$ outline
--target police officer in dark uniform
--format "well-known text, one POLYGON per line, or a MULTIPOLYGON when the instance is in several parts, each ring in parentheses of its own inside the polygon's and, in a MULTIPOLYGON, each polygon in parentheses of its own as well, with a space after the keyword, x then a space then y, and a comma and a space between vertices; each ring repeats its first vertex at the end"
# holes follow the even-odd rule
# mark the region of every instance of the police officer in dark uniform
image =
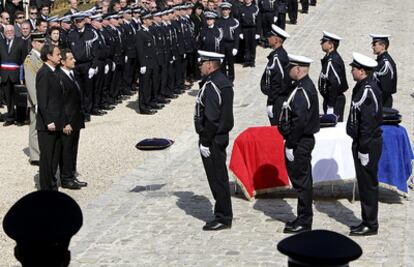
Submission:
POLYGON ((387 51, 389 46, 389 40, 388 38, 392 35, 376 34, 371 34, 372 40, 372 46, 373 52, 377 57, 378 66, 375 69, 374 76, 377 80, 382 93, 383 106, 392 108, 393 101, 392 94, 396 93, 397 89, 397 72, 396 65, 394 61, 387 51))
POLYGON ((177 5, 173 7, 174 13, 171 23, 174 28, 176 35, 176 54, 174 62, 175 83, 175 87, 174 91, 177 93, 184 93, 184 70, 183 66, 185 54, 185 50, 184 35, 183 26, 180 17, 181 11, 181 5, 177 5))
POLYGON ((295 87, 283 105, 282 112, 280 116, 279 129, 285 140, 285 146, 286 166, 290 180, 298 195, 297 216, 296 220, 285 223, 284 233, 297 233, 311 230, 313 218, 312 204, 313 184, 311 160, 311 154, 315 144, 314 134, 318 132, 320 128, 319 114, 318 93, 312 81, 308 76, 309 68, 312 60, 306 57, 301 56, 289 55, 289 61, 288 72, 291 79, 295 81, 295 87))
POLYGON ((378 231, 378 162, 380 158, 382 150, 382 131, 380 127, 382 120, 382 102, 381 93, 376 81, 373 77, 373 73, 378 64, 375 60, 358 53, 354 53, 351 65, 353 78, 357 83, 353 89, 351 106, 347 124, 347 134, 353 138, 352 148, 361 204, 362 222, 356 226, 351 226, 350 235, 362 236, 369 235, 376 235, 378 231))
POLYGON ((321 61, 322 65, 322 69, 319 78, 319 91, 323 98, 323 110, 325 114, 335 114, 338 118, 339 123, 343 121, 343 116, 346 99, 344 93, 348 88, 348 84, 346 78, 345 68, 343 60, 337 51, 341 37, 329 32, 323 31, 323 36, 321 40, 321 44, 322 50, 326 53, 324 57, 321 61))
POLYGON ((96 68, 92 65, 93 57, 92 48, 93 44, 99 37, 89 28, 91 27, 85 25, 85 13, 79 13, 71 16, 74 22, 75 28, 70 31, 68 35, 68 46, 72 51, 77 63, 76 64, 75 73, 77 74, 77 78, 83 94, 83 102, 85 117, 87 118, 91 115, 101 115, 105 114, 97 110, 93 110, 93 94, 94 88, 93 81, 93 77, 96 73, 96 68))
POLYGON ((255 63, 256 51, 257 40, 260 38, 261 26, 260 18, 259 13, 259 9, 256 4, 252 4, 252 0, 244 0, 244 4, 240 8, 241 17, 240 21, 241 27, 241 33, 240 38, 244 40, 244 46, 245 44, 244 53, 244 62, 243 67, 255 67, 255 63))
POLYGON ((132 23, 132 11, 129 7, 123 10, 123 23, 121 26, 123 29, 125 56, 124 60, 125 62, 125 66, 123 74, 123 89, 122 94, 127 95, 131 95, 132 93, 131 89, 132 89, 134 82, 134 78, 136 78, 135 72, 137 60, 137 56, 135 46, 131 44, 133 44, 135 40, 136 36, 136 30, 132 23))
POLYGON ((198 51, 200 58, 200 71, 203 78, 200 84, 201 88, 196 99, 195 115, 194 118, 196 131, 199 136, 199 146, 202 159, 212 194, 216 202, 214 209, 215 218, 211 221, 206 223, 203 229, 204 231, 225 229, 231 227, 233 217, 228 173, 226 163, 226 148, 229 142, 229 133, 234 124, 233 111, 233 94, 232 82, 224 75, 220 69, 220 61, 224 59, 224 55, 212 52, 202 51, 198 51))
POLYGON ((113 41, 114 52, 113 59, 114 64, 112 70, 112 78, 110 88, 110 96, 112 100, 113 98, 114 103, 121 103, 122 101, 120 98, 120 91, 123 72, 123 68, 125 60, 124 49, 124 41, 118 19, 120 17, 116 14, 113 14, 108 17, 110 21, 110 31, 112 35, 113 41))
POLYGON ((232 7, 231 3, 223 2, 220 6, 222 12, 222 16, 217 22, 217 27, 221 30, 223 35, 222 42, 222 50, 225 56, 222 68, 224 72, 230 80, 234 81, 235 76, 234 69, 234 58, 238 51, 239 46, 240 24, 238 20, 230 16, 231 7, 232 7))
POLYGON ((260 0, 258 1, 258 5, 260 12, 261 16, 262 28, 262 33, 263 37, 267 36, 267 35, 271 30, 271 25, 275 23, 276 23, 277 19, 278 12, 277 5, 277 0, 260 0))
POLYGON ((289 87, 288 87, 290 80, 286 71, 289 61, 288 55, 283 46, 285 40, 291 36, 288 33, 275 25, 272 25, 272 31, 268 35, 268 41, 270 46, 273 50, 268 57, 268 62, 262 76, 260 86, 263 93, 268 96, 267 103, 267 112, 271 125, 277 125, 282 107, 283 103, 289 93, 289 87))
POLYGON ((203 51, 207 51, 214 52, 218 53, 222 51, 222 45, 223 31, 215 25, 215 21, 218 17, 216 13, 210 11, 206 11, 204 14, 207 23, 206 27, 202 28, 201 33, 200 31, 199 45, 199 49, 203 51))
POLYGON ((309 7, 309 0, 300 0, 302 8, 302 12, 300 13, 306 14, 308 13, 309 7))
POLYGON ((154 69, 156 65, 156 54, 154 38, 152 34, 150 33, 149 28, 152 24, 152 15, 149 11, 142 16, 143 23, 142 28, 137 34, 136 39, 137 49, 137 53, 139 58, 140 72, 140 80, 139 105, 140 113, 150 115, 157 113, 150 108, 153 108, 150 103, 152 94, 154 69))

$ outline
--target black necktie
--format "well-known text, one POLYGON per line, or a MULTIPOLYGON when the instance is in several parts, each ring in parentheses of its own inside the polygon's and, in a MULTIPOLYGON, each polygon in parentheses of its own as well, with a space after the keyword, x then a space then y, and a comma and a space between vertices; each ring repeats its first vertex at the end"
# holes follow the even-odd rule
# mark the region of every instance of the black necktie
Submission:
POLYGON ((10 53, 10 42, 11 44, 10 40, 7 40, 7 47, 8 51, 7 49, 8 53, 10 53))
POLYGON ((72 72, 70 72, 69 75, 71 79, 71 80, 75 82, 75 78, 72 72))

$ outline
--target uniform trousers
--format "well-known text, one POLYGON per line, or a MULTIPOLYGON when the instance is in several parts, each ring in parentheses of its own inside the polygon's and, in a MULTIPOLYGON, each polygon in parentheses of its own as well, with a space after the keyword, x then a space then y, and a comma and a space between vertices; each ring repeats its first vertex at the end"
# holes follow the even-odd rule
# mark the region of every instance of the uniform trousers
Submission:
POLYGON ((387 107, 391 108, 393 104, 393 98, 391 94, 387 95, 389 94, 382 94, 383 103, 383 107, 387 107))
MULTIPOLYGON (((333 108, 334 108, 334 114, 338 116, 338 122, 343 122, 343 117, 345 105, 346 99, 344 94, 342 93, 337 96, 335 104, 333 108)), ((327 111, 327 103, 325 99, 323 101, 323 108, 325 115, 327 111)))
POLYGON ((214 207, 214 211, 215 219, 222 223, 227 224, 231 224, 233 217, 230 190, 228 173, 226 163, 226 149, 228 142, 224 144, 218 144, 217 142, 213 141, 210 147, 210 156, 206 158, 201 156, 208 181, 212 194, 216 202, 214 207))
POLYGON ((73 179, 76 171, 76 164, 77 160, 78 148, 80 134, 80 130, 74 130, 70 135, 62 134, 62 147, 60 160, 59 164, 60 170, 60 176, 62 180, 66 179, 68 180, 73 179))
POLYGON ((7 108, 7 116, 4 117, 5 121, 15 121, 16 119, 15 99, 14 86, 14 84, 9 78, 6 82, 2 83, 2 87, 4 91, 6 100, 7 108))
POLYGON ((174 66, 175 80, 174 90, 183 90, 184 88, 183 69, 183 62, 182 55, 179 55, 174 62, 174 66))
POLYGON ((38 135, 36 128, 36 117, 35 108, 30 106, 29 111, 30 116, 29 135, 29 156, 31 161, 39 161, 40 157, 38 135))
POLYGON ((153 69, 147 67, 145 74, 141 74, 139 79, 140 81, 139 98, 138 96, 139 104, 139 108, 144 110, 150 108, 150 101, 151 101, 154 73, 153 69))
POLYGON ((56 174, 61 152, 61 139, 62 131, 45 131, 41 130, 43 131, 38 131, 38 137, 40 153, 39 170, 39 190, 57 190, 55 174, 56 174))
POLYGON ((116 64, 116 67, 114 72, 113 73, 110 90, 110 97, 115 100, 116 98, 117 100, 120 95, 120 89, 122 80, 123 70, 123 64, 116 64))
POLYGON ((309 0, 301 0, 302 12, 307 13, 309 8, 309 0))
POLYGON ((169 91, 167 86, 168 80, 168 67, 169 63, 168 62, 164 62, 164 64, 160 65, 160 93, 162 96, 166 96, 169 95, 169 91))
POLYGON ((89 79, 89 70, 91 67, 91 63, 89 62, 85 62, 87 63, 80 63, 75 64, 75 69, 77 76, 77 80, 81 89, 83 98, 82 100, 84 112, 86 114, 90 114, 92 110, 93 106, 93 94, 94 90, 93 77, 89 79))
POLYGON ((243 28, 242 30, 244 41, 245 46, 244 49, 244 63, 250 64, 254 64, 255 63, 256 51, 256 47, 257 43, 255 38, 256 32, 256 27, 254 26, 255 27, 243 28))
POLYGON ((361 205, 362 223, 374 230, 378 230, 378 194, 379 196, 378 187, 378 164, 382 150, 382 137, 379 137, 372 140, 369 146, 369 161, 366 166, 362 166, 360 159, 358 159, 358 149, 357 142, 355 139, 352 145, 352 149, 359 191, 359 194, 361 205))
POLYGON ((105 62, 103 61, 99 61, 97 67, 98 65, 98 71, 93 77, 93 103, 92 110, 97 110, 101 108, 102 102, 103 89, 105 81, 105 73, 104 75, 105 62))
POLYGON ((278 17, 276 24, 276 26, 280 27, 281 29, 285 30, 286 26, 286 13, 284 12, 279 12, 277 17, 278 17))
POLYGON ((288 2, 288 13, 289 19, 292 24, 296 24, 297 23, 298 9, 298 5, 297 0, 287 0, 288 2))
POLYGON ((275 12, 264 12, 262 15, 262 24, 263 36, 266 36, 267 33, 271 32, 271 25, 274 24, 274 18, 278 16, 277 15, 275 12))
POLYGON ((221 67, 224 73, 231 81, 234 81, 235 77, 234 66, 234 57, 232 53, 232 51, 234 47, 234 42, 224 42, 223 46, 225 58, 224 57, 224 61, 221 66, 221 67))
POLYGON ((123 73, 123 77, 124 85, 123 84, 124 90, 123 88, 124 93, 130 93, 132 87, 134 82, 134 78, 136 78, 135 74, 136 64, 137 61, 136 58, 128 58, 127 64, 126 62, 125 64, 125 68, 123 73))
POLYGON ((112 71, 112 63, 109 64, 109 69, 108 73, 104 74, 106 73, 103 74, 104 78, 103 77, 104 81, 102 91, 102 105, 107 105, 112 104, 115 102, 113 98, 111 97, 110 92, 111 84, 114 71, 112 71))
POLYGON ((167 90, 169 95, 173 94, 175 89, 175 63, 174 61, 170 61, 169 63, 168 61, 168 66, 167 73, 168 71, 167 77, 168 75, 167 82, 167 90))
POLYGON ((301 225, 311 227, 313 219, 312 203, 313 199, 313 183, 311 161, 311 154, 315 144, 315 140, 313 135, 308 136, 303 136, 297 144, 296 148, 293 149, 294 161, 289 161, 286 157, 286 164, 289 177, 292 184, 298 195, 297 212, 297 222, 301 225))

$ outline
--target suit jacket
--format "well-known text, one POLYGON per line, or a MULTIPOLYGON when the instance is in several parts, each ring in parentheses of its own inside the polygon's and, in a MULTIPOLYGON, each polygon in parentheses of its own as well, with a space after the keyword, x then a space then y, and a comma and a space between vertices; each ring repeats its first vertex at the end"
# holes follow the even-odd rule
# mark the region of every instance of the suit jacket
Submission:
POLYGON ((82 112, 81 91, 79 85, 76 81, 71 80, 63 70, 59 69, 56 72, 63 85, 64 115, 65 113, 65 125, 70 124, 74 131, 80 130, 81 128, 85 128, 84 119, 84 113, 82 112))
POLYGON ((27 49, 25 46, 24 42, 21 38, 15 37, 11 46, 10 53, 8 53, 8 48, 6 44, 6 40, 0 41, 0 57, 2 66, 15 66, 19 66, 17 68, 13 67, 11 70, 9 67, 1 67, 0 69, 1 81, 4 83, 10 79, 12 83, 18 83, 22 77, 19 76, 22 74, 22 69, 19 68, 22 64, 27 54, 27 49))
POLYGON ((38 107, 36 119, 37 119, 36 126, 36 130, 43 131, 47 131, 47 125, 54 123, 57 131, 59 131, 63 129, 65 122, 64 104, 63 97, 63 84, 56 73, 56 72, 52 71, 50 67, 44 64, 39 70, 36 76, 36 92, 38 104, 37 108, 38 107))
POLYGON ((28 107, 33 108, 37 105, 36 86, 36 75, 39 70, 42 66, 43 62, 38 54, 36 54, 32 49, 28 55, 25 60, 24 65, 25 81, 26 87, 28 91, 28 107))

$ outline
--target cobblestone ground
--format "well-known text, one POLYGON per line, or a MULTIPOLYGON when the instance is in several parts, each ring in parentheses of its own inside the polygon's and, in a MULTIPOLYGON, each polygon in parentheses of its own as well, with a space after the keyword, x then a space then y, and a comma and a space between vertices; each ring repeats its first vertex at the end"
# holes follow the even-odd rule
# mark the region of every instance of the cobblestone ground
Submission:
MULTIPOLYGON (((296 201, 291 192, 285 192, 287 197, 262 197, 250 203, 236 194, 232 196, 235 217, 232 230, 217 232, 202 232, 201 228, 205 220, 211 219, 213 202, 196 145, 197 139, 191 124, 168 151, 149 152, 143 164, 124 177, 109 190, 90 203, 84 211, 86 224, 72 242, 73 266, 286 266, 286 257, 277 252, 276 243, 287 236, 282 233, 284 222, 294 217, 296 201)), ((320 68, 319 59, 323 56, 319 46, 321 31, 328 30, 344 37, 340 50, 346 63, 350 63, 352 50, 371 55, 369 33, 373 32, 393 34, 390 51, 396 60, 399 68, 399 91, 396 98, 396 107, 400 109, 406 119, 405 124, 412 139, 412 111, 410 107, 412 101, 409 95, 413 79, 407 75, 413 71, 411 64, 414 55, 409 53, 412 42, 409 29, 413 21, 411 17, 414 6, 413 1, 395 2, 395 8, 390 8, 390 2, 385 0, 376 1, 360 0, 324 0, 310 10, 310 15, 300 17, 298 26, 287 26, 292 37, 286 44, 287 52, 309 56, 316 61, 311 70, 311 76, 315 82, 320 68)), ((414 266, 413 239, 410 233, 413 220, 411 200, 401 199, 393 193, 382 190, 380 208, 380 232, 378 236, 353 239, 363 247, 364 255, 352 266, 414 266)), ((265 113, 265 99, 259 90, 258 84, 269 50, 258 49, 257 68, 245 69, 238 67, 235 90, 235 128, 232 133, 232 138, 250 125, 267 125, 265 113)), ((316 191, 314 228, 333 230, 344 234, 348 234, 348 225, 357 223, 360 215, 360 203, 348 201, 352 196, 352 185, 321 186, 316 191)), ((188 109, 190 117, 193 109, 189 105, 188 109)), ((347 80, 354 86, 350 75, 347 80)))
MULTIPOLYGON (((286 236, 282 231, 285 221, 292 219, 295 213, 296 201, 292 192, 286 191, 271 197, 263 197, 249 202, 233 192, 234 221, 232 230, 216 232, 202 232, 201 228, 206 220, 211 219, 213 202, 197 148, 197 137, 194 133, 193 126, 189 124, 188 129, 181 134, 169 150, 145 153, 143 163, 113 184, 111 188, 90 202, 84 209, 84 226, 71 242, 72 266, 286 266, 287 258, 276 250, 276 244, 286 236)), ((409 95, 413 82, 412 78, 414 57, 411 51, 413 43, 410 28, 413 23, 414 1, 360 0, 320 0, 317 7, 311 7, 309 15, 300 15, 298 26, 288 26, 287 31, 293 36, 285 43, 289 53, 306 55, 316 60, 311 69, 311 77, 315 82, 320 68, 319 59, 323 56, 319 44, 322 30, 331 31, 345 38, 339 49, 347 65, 351 60, 352 50, 371 55, 369 32, 392 33, 390 52, 398 64, 399 78, 399 91, 395 99, 396 107, 401 110, 405 120, 404 124, 412 137, 412 100, 409 95)), ((380 232, 378 236, 353 239, 363 247, 364 255, 351 266, 414 266, 414 240, 410 233, 413 221, 412 200, 401 199, 396 194, 382 190, 380 206, 380 232)), ((260 92, 258 85, 269 51, 258 48, 256 69, 244 69, 238 66, 236 70, 235 99, 235 127, 232 133, 232 141, 241 131, 250 126, 268 124, 265 112, 265 98, 260 92)), ((360 216, 360 202, 350 202, 352 196, 352 185, 319 186, 315 193, 313 228, 333 230, 344 234, 348 234, 348 225, 357 223, 360 216)), ((192 116, 193 106, 183 105, 188 111, 188 116, 192 116)), ((349 76, 350 87, 354 84, 349 76)), ((196 95, 195 89, 188 94, 196 95)))

